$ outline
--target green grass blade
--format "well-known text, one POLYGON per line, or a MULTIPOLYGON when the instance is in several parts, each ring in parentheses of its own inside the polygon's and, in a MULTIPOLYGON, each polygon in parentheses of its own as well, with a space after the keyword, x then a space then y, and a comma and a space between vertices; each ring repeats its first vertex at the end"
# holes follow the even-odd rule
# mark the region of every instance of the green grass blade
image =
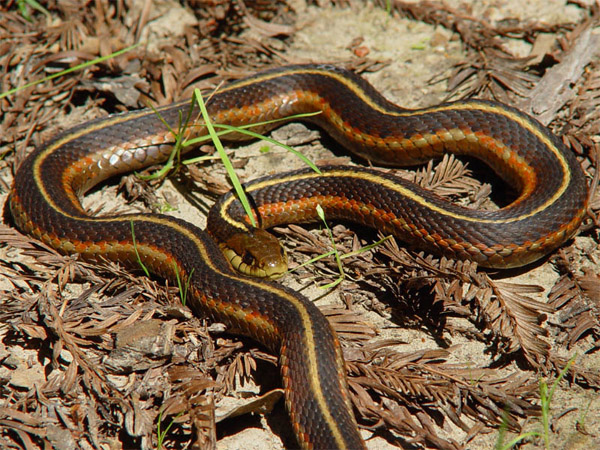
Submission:
POLYGON ((143 270, 147 277, 151 277, 149 271, 142 261, 141 258, 140 254, 139 254, 136 240, 134 228, 134 221, 130 219, 131 231, 132 239, 135 253, 139 264, 140 266, 143 270))
POLYGON ((96 64, 121 55, 135 48, 141 44, 137 43, 109 55, 92 60, 61 71, 55 74, 50 75, 39 80, 34 81, 0 94, 0 99, 24 89, 67 74, 79 70, 96 64))
POLYGON ((309 159, 300 152, 296 150, 291 147, 281 143, 269 137, 253 132, 249 130, 240 130, 239 128, 224 124, 213 124, 217 128, 221 128, 227 130, 231 132, 236 132, 248 135, 248 136, 268 142, 274 145, 279 146, 289 151, 298 157, 306 164, 314 170, 315 172, 320 174, 321 172, 317 166, 309 159))
POLYGON ((173 266, 176 277, 177 282, 180 295, 181 302, 183 306, 186 306, 187 296, 191 279, 195 269, 193 268, 190 273, 190 275, 187 279, 185 285, 182 285, 181 278, 178 266, 173 262, 173 266))
POLYGON ((319 255, 315 257, 289 270, 289 272, 292 272, 304 267, 308 266, 324 258, 326 258, 334 254, 334 250, 331 250, 327 252, 319 255))
MULTIPOLYGON (((378 241, 368 245, 362 247, 358 250, 346 253, 339 253, 339 259, 343 260, 350 257, 355 256, 366 251, 368 251, 382 244, 393 236, 389 235, 390 236, 386 236, 378 241)), ((320 260, 328 257, 335 254, 337 250, 331 250, 327 252, 319 255, 318 255, 288 271, 292 272, 304 267, 308 266, 320 260)))
POLYGON ((174 417, 164 430, 161 430, 162 417, 163 413, 162 410, 159 414, 157 422, 157 450, 162 450, 163 448, 165 438, 167 434, 175 423, 176 419, 180 417, 183 413, 182 411, 174 417))
POLYGON ((215 130, 211 121, 203 99, 199 89, 194 89, 194 96, 200 108, 207 130, 224 165, 236 193, 244 209, 250 220, 252 226, 256 227, 256 222, 249 201, 230 160, 226 153, 222 144, 219 138, 216 134, 215 130))
POLYGON ((340 275, 335 281, 319 287, 323 289, 329 289, 334 287, 341 283, 345 278, 345 274, 341 260, 340 255, 335 244, 333 234, 326 221, 324 211, 321 205, 317 205, 316 210, 318 215, 323 222, 328 232, 330 240, 332 244, 333 248, 333 252, 340 275))
POLYGON ((342 254, 340 255, 340 259, 344 260, 343 259, 357 255, 366 251, 368 251, 382 244, 386 241, 392 238, 392 236, 388 235, 379 240, 375 242, 362 247, 359 249, 348 253, 342 254))
MULTIPOLYGON (((244 133, 239 130, 247 130, 252 128, 265 126, 268 125, 298 120, 318 115, 322 113, 321 111, 310 113, 303 113, 289 116, 284 118, 276 119, 236 126, 233 131, 225 131, 217 132, 218 137, 236 132, 244 133)), ((207 136, 201 136, 188 140, 185 145, 194 145, 211 140, 211 136, 205 135, 207 136)), ((264 135, 259 135, 261 139, 264 135)), ((278 142, 277 145, 281 145, 278 142)))
POLYGON ((182 119, 180 111, 178 130, 176 133, 167 121, 162 116, 158 110, 151 104, 149 106, 173 136, 175 139, 175 143, 168 159, 159 170, 149 175, 136 174, 141 180, 151 180, 165 177, 168 173, 175 165, 175 157, 180 164, 181 149, 185 145, 183 132, 188 126, 192 116, 194 107, 193 98, 190 102, 190 107, 185 121, 182 119))
POLYGON ((510 450, 520 442, 530 437, 539 437, 540 433, 536 431, 531 431, 533 432, 528 432, 520 435, 516 437, 508 443, 504 445, 500 445, 495 448, 498 450, 510 450))
POLYGON ((44 14, 48 18, 52 17, 51 16, 50 12, 46 9, 39 3, 35 0, 17 0, 17 6, 22 17, 26 19, 27 21, 31 22, 32 20, 28 10, 27 9, 26 5, 28 5, 33 9, 38 11, 44 14))

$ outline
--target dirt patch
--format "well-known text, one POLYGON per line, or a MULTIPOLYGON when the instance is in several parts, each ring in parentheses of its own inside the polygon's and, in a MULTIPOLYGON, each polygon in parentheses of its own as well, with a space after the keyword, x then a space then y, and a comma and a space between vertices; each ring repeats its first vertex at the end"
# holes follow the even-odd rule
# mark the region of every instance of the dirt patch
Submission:
MULTIPOLYGON (((0 203, 6 200, 15 160, 57 132, 87 119, 140 106, 148 98, 161 105, 190 94, 192 86, 215 86, 227 72, 238 77, 274 63, 329 62, 354 67, 391 101, 410 109, 430 105, 468 93, 522 105, 532 87, 543 82, 546 67, 557 66, 576 44, 584 28, 598 38, 598 11, 590 6, 551 1, 484 1, 469 8, 460 2, 392 3, 395 13, 373 3, 317 6, 298 1, 256 11, 238 3, 211 3, 131 2, 122 10, 108 2, 99 2, 68 27, 65 11, 52 10, 47 23, 40 12, 30 26, 12 10, 3 23, 6 35, 20 26, 39 37, 22 46, 33 55, 44 45, 61 54, 58 65, 112 51, 139 39, 149 46, 81 77, 65 78, 45 90, 28 89, 2 101, 0 180, 0 203), (100 13, 108 17, 94 37, 83 32, 100 13), (36 121, 19 122, 27 111, 36 121), (44 106, 36 109, 27 103, 36 100, 44 106), (536 67, 520 58, 533 57, 536 67)), ((334 278, 335 261, 325 261, 283 281, 326 308, 352 304, 353 315, 338 321, 360 326, 359 338, 341 331, 353 376, 370 374, 382 388, 392 386, 400 394, 385 396, 375 388, 368 395, 386 414, 362 411, 363 434, 370 449, 396 448, 414 439, 416 448, 493 448, 500 438, 503 420, 509 427, 504 443, 520 433, 540 430, 538 380, 553 380, 573 354, 577 369, 557 389, 551 404, 550 448, 600 448, 599 359, 597 350, 599 273, 598 226, 591 225, 555 256, 527 271, 492 274, 388 247, 347 261, 348 279, 331 292, 316 287, 334 278), (484 304, 465 300, 477 280, 527 308, 507 325, 501 312, 495 321, 484 304), (378 371, 394 360, 396 371, 386 381, 378 371), (551 356, 534 355, 535 345, 546 345, 551 356), (512 337, 510 331, 522 330, 530 340, 512 337), (459 271, 467 281, 458 281, 449 274, 459 271), (505 419, 501 409, 511 403, 505 419)), ((34 245, 2 227, 0 290, 0 380, 0 446, 38 448, 45 442, 57 448, 156 448, 159 421, 176 422, 163 444, 168 448, 185 448, 193 443, 220 448, 281 449, 294 443, 282 401, 266 416, 241 415, 215 425, 215 419, 262 393, 272 394, 279 385, 275 359, 250 342, 224 335, 221 328, 193 318, 183 309, 175 308, 177 289, 165 290, 160 283, 135 277, 114 266, 100 270, 34 245), (124 332, 139 331, 143 346, 129 350, 144 366, 122 359, 124 332), (101 398, 117 398, 103 406, 101 398), (167 405, 164 420, 158 412, 167 405), (139 321, 152 326, 135 328, 139 321)), ((103 212, 156 209, 201 225, 217 191, 227 188, 223 169, 205 163, 148 190, 131 179, 101 187, 85 198, 85 207, 103 212), (130 196, 143 199, 124 206, 130 196)), ((591 180, 594 175, 598 148, 598 52, 573 77, 574 90, 551 124, 575 150, 591 180)), ((258 142, 235 149, 235 161, 243 181, 303 165, 283 149, 258 142)), ((315 129, 291 123, 271 134, 275 139, 294 146, 314 161, 359 162, 344 155, 315 129)), ((293 228, 280 230, 298 265, 329 239, 315 227, 308 233, 293 228)), ((35 63, 53 63, 46 55, 35 60, 1 45, 5 68, 3 91, 20 84, 19 75, 35 63)), ((334 229, 338 247, 349 250, 378 238, 361 230, 357 236, 339 224, 334 229)), ((459 201, 470 202, 469 194, 484 192, 486 178, 465 172, 466 188, 459 201)), ((426 178, 449 167, 464 170, 464 162, 445 162, 420 172, 426 178)), ((524 448, 545 448, 538 437, 524 444, 524 448)), ((590 205, 597 214, 600 204, 597 192, 590 205)), ((402 175, 419 180, 419 171, 402 175)))

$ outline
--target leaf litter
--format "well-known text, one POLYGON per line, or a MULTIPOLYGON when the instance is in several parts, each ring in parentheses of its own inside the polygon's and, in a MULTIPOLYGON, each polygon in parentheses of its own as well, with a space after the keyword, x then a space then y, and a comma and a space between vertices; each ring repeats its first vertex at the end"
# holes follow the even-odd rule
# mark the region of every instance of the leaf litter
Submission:
MULTIPOLYGON (((321 307, 343 341, 353 401, 361 427, 393 445, 458 450, 503 427, 518 434, 525 423, 540 414, 538 378, 558 374, 574 351, 580 355, 567 377, 570 387, 596 392, 600 384, 599 372, 580 361, 598 350, 600 284, 598 262, 600 194, 597 190, 600 110, 598 55, 588 53, 591 43, 574 53, 586 31, 598 26, 598 3, 578 3, 583 13, 580 23, 549 24, 532 20, 494 21, 475 17, 466 9, 435 2, 391 2, 392 19, 401 16, 449 30, 460 40, 465 56, 452 72, 432 81, 446 80, 448 98, 472 95, 523 104, 537 85, 553 86, 561 76, 549 71, 570 55, 582 66, 570 81, 574 94, 551 106, 550 124, 576 152, 593 186, 588 220, 582 232, 586 239, 572 242, 545 261, 559 276, 548 289, 477 268, 472 262, 457 262, 404 248, 391 238, 375 249, 344 259, 345 279, 336 292, 339 302, 321 307), (480 344, 490 359, 485 365, 467 365, 458 357, 462 345, 452 343, 456 335, 480 344), (407 350, 407 342, 383 332, 399 327, 426 333, 436 345, 407 350), (506 42, 517 39, 546 49, 529 57, 514 56, 506 42), (450 423, 463 434, 451 433, 450 423), (549 34, 550 44, 539 43, 549 34)), ((223 334, 224 327, 192 316, 179 302, 177 288, 125 271, 111 261, 96 267, 58 253, 14 231, 6 212, 0 230, 0 446, 7 448, 157 448, 160 431, 172 423, 162 444, 166 448, 213 448, 236 420, 277 408, 279 396, 277 360, 250 341, 223 334), (218 406, 236 397, 234 406, 218 406)), ((153 39, 154 48, 138 47, 127 54, 0 99, 0 191, 5 199, 14 169, 31 148, 83 119, 143 106, 150 100, 158 106, 189 95, 194 87, 209 88, 268 66, 302 61, 288 52, 300 7, 282 2, 187 2, 180 28, 153 39)), ((146 2, 98 2, 82 9, 75 1, 48 5, 53 21, 35 13, 31 23, 18 14, 14 2, 2 7, 0 22, 3 91, 138 42, 161 14, 146 2)), ((456 202, 479 208, 496 208, 489 195, 497 187, 474 176, 478 166, 449 156, 417 170, 399 174, 456 202)), ((278 230, 297 264, 331 249, 328 234, 317 227, 288 226, 278 230)), ((292 275, 295 285, 326 284, 338 277, 335 258, 324 258, 292 275)), ((344 255, 378 239, 374 232, 352 230, 341 224, 332 227, 337 249, 344 255)), ((127 177, 119 190, 128 198, 141 197, 151 210, 162 200, 154 194, 155 185, 127 177)), ((360 72, 377 72, 388 62, 361 54, 339 62, 360 72)), ((200 187, 210 195, 224 185, 219 170, 210 170, 211 183, 200 187)), ((197 179, 205 169, 196 166, 176 177, 197 179)), ((289 427, 281 432, 285 445, 294 445, 289 427)))

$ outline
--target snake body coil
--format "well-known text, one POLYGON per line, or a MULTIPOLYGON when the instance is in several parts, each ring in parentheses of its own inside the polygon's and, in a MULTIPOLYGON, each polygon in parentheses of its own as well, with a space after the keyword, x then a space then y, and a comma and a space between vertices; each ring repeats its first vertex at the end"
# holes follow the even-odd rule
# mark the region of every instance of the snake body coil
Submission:
MULTIPOLYGON (((529 263, 559 246, 576 232, 586 210, 587 190, 584 176, 574 156, 543 125, 511 108, 491 102, 469 101, 412 111, 404 110, 388 102, 361 78, 333 66, 311 65, 275 69, 232 84, 212 95, 207 107, 214 122, 236 125, 287 117, 295 113, 323 111, 310 119, 329 132, 336 140, 363 157, 387 164, 414 164, 449 151, 481 157, 521 193, 515 202, 499 211, 472 211, 449 204, 422 189, 379 172, 351 167, 326 167, 321 176, 308 171, 277 175, 249 184, 248 189, 263 225, 311 219, 317 203, 324 205, 328 215, 355 220, 411 240, 420 239, 425 247, 459 258, 471 258, 491 267, 509 267, 529 263)), ((253 337, 279 355, 287 406, 299 443, 306 448, 365 448, 352 413, 339 342, 327 321, 312 303, 297 293, 269 282, 248 278, 233 271, 212 238, 193 225, 165 215, 148 214, 90 217, 82 207, 78 198, 97 183, 113 175, 136 170, 167 159, 175 138, 153 111, 143 110, 96 120, 68 130, 30 154, 19 167, 9 201, 11 213, 18 228, 66 254, 79 253, 85 259, 95 261, 110 259, 138 269, 138 256, 153 273, 174 281, 178 275, 189 287, 189 303, 194 312, 228 324, 232 331, 253 337)), ((210 214, 218 235, 222 226, 241 232, 249 228, 229 195, 210 214)), ((181 117, 189 115, 188 101, 159 108, 162 119, 177 131, 181 117)), ((190 123, 181 133, 187 138, 205 133, 197 111, 192 111, 190 123)))

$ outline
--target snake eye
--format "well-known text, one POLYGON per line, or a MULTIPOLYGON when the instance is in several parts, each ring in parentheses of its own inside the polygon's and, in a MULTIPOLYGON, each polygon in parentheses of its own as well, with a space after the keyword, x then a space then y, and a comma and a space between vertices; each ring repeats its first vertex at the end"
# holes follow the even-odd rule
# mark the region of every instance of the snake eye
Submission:
POLYGON ((251 253, 247 251, 245 252, 244 252, 242 260, 243 260, 243 263, 249 266, 253 266, 255 263, 255 259, 251 253))

